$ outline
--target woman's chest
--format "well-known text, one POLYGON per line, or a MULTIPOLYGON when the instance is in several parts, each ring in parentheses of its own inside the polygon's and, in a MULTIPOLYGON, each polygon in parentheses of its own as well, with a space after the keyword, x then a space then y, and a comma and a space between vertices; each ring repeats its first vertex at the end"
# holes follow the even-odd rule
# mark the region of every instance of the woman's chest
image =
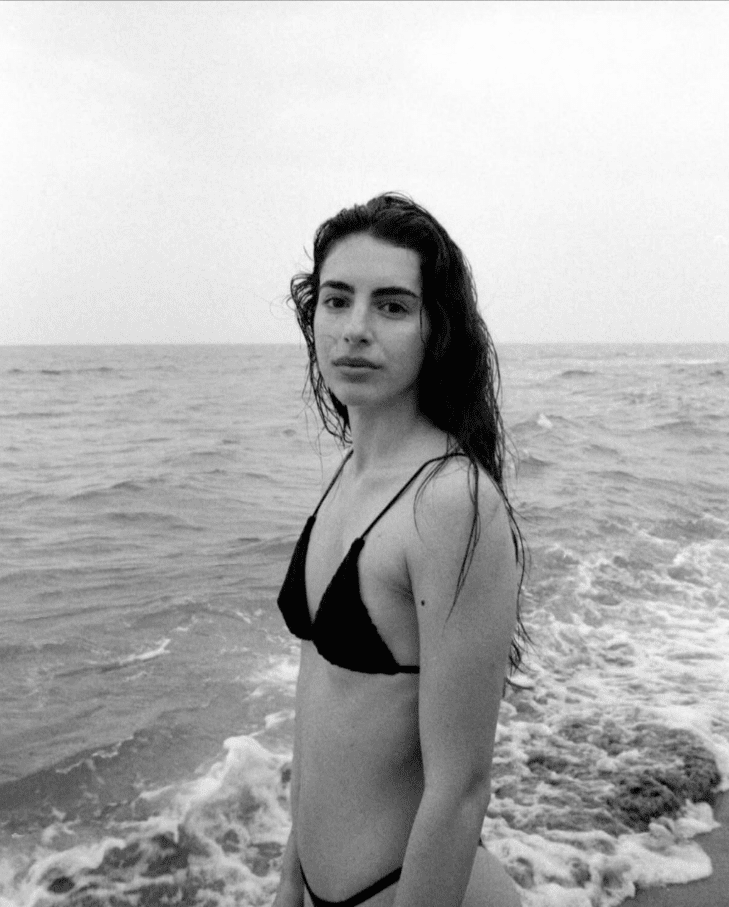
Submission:
POLYGON ((326 513, 318 517, 311 534, 305 568, 308 609, 315 628, 322 632, 335 625, 343 635, 347 632, 346 628, 373 624, 376 631, 399 664, 417 664, 417 622, 407 565, 407 541, 412 528, 412 513, 409 519, 394 513, 373 528, 364 538, 356 533, 366 524, 353 513, 326 520, 326 513))

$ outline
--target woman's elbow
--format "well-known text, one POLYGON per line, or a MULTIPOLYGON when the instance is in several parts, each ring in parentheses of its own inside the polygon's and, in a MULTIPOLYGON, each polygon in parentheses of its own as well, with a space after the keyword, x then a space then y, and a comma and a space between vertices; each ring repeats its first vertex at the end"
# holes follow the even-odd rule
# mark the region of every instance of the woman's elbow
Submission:
POLYGON ((447 802, 475 816, 481 821, 489 805, 491 794, 491 780, 488 772, 476 768, 457 777, 455 776, 426 779, 425 790, 425 795, 441 802, 447 802))
POLYGON ((479 813, 481 817, 485 814, 489 804, 491 795, 491 783, 489 774, 484 772, 474 774, 466 791, 465 798, 472 804, 475 811, 479 813))

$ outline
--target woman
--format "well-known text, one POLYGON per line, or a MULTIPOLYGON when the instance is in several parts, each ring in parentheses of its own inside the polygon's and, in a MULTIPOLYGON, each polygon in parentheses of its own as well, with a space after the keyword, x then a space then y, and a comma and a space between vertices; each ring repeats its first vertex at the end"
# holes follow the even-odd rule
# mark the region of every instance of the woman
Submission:
POLYGON ((365 904, 369 907, 516 907, 520 901, 508 876, 478 840, 490 794, 490 764, 507 661, 518 664, 518 587, 522 548, 502 481, 503 430, 497 406, 498 368, 489 335, 477 310, 475 290, 466 258, 432 216, 407 198, 390 193, 340 213, 320 227, 315 238, 312 272, 293 278, 291 292, 309 352, 309 379, 324 425, 351 448, 299 538, 278 602, 289 629, 302 640, 292 778, 292 830, 285 853, 275 907, 365 904))

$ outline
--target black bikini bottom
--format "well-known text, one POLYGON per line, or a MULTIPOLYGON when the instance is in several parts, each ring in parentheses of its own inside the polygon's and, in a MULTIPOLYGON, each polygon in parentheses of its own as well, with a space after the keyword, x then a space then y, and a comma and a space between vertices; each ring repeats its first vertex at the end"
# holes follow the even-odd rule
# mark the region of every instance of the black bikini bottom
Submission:
MULTIPOLYGON (((301 871, 304 884, 308 892, 314 907, 356 907, 397 882, 402 874, 402 867, 399 867, 361 891, 343 901, 335 902, 325 900, 314 893, 308 883, 302 869, 301 871)), ((485 847, 483 841, 479 838, 478 846, 485 847)))
POLYGON ((343 901, 337 902, 328 901, 318 896, 313 892, 306 879, 302 871, 303 880, 314 907, 356 907, 397 882, 401 875, 402 867, 400 867, 380 879, 371 885, 354 895, 343 901))

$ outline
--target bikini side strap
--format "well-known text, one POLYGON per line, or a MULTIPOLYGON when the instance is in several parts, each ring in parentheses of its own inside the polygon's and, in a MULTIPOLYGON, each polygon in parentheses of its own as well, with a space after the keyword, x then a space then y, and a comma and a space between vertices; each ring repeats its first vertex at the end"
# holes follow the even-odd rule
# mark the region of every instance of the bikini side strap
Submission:
POLYGON ((363 532, 359 538, 365 538, 370 531, 376 524, 400 498, 409 488, 427 466, 438 461, 448 459, 457 456, 467 456, 464 454, 457 452, 455 453, 449 453, 439 457, 432 458, 424 462, 400 489, 363 532))
POLYGON ((401 866, 381 879, 359 892, 343 901, 333 902, 321 898, 313 892, 304 873, 302 868, 301 873, 304 884, 314 907, 358 907, 398 881, 402 872, 401 866))
POLYGON ((342 472, 344 467, 353 454, 353 450, 350 450, 340 464, 334 475, 323 494, 311 517, 315 517, 325 499, 339 478, 342 472))

